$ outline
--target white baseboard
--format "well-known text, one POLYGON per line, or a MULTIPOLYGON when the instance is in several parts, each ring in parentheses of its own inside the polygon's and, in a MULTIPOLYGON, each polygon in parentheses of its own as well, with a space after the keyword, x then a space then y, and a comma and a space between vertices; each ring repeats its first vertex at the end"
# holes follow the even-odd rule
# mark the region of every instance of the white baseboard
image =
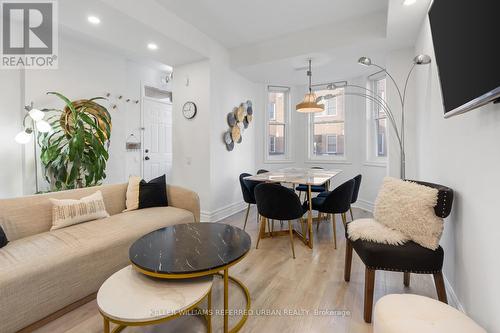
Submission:
POLYGON ((447 292, 449 306, 450 305, 454 307, 465 314, 466 314, 466 312, 464 308, 453 289, 453 288, 450 283, 446 276, 443 274, 446 292, 447 292))
POLYGON ((235 203, 222 207, 210 212, 202 211, 200 215, 201 222, 217 222, 225 218, 235 214, 247 208, 248 204, 243 201, 235 203))
POLYGON ((369 212, 373 212, 374 206, 375 205, 371 202, 366 200, 360 199, 358 199, 353 205, 353 207, 361 209, 369 212))

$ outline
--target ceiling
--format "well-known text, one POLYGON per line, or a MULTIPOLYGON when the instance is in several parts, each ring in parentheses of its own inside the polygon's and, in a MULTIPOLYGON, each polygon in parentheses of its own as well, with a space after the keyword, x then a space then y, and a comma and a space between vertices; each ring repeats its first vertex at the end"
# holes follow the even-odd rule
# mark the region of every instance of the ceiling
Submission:
POLYGON ((155 0, 161 5, 182 19, 196 27, 203 32, 229 49, 260 42, 314 27, 348 20, 354 18, 361 17, 374 12, 387 10, 387 0, 310 0, 302 1, 280 0, 207 0, 188 1, 170 0, 155 0))
POLYGON ((293 85, 305 84, 305 67, 309 58, 313 60, 313 80, 319 82, 347 79, 369 73, 370 69, 357 65, 356 60, 363 55, 372 57, 378 64, 384 64, 387 53, 395 49, 413 45, 430 0, 418 0, 414 6, 403 6, 402 0, 194 0, 187 1, 170 0, 67 0, 60 2, 59 19, 63 34, 98 44, 100 47, 112 49, 129 58, 165 68, 162 64, 176 66, 220 55, 220 51, 226 52, 233 69, 254 82, 293 85), (89 25, 86 19, 88 15, 98 15, 102 22, 97 26, 89 25), (160 47, 153 52, 145 47, 148 42, 155 42, 160 47))

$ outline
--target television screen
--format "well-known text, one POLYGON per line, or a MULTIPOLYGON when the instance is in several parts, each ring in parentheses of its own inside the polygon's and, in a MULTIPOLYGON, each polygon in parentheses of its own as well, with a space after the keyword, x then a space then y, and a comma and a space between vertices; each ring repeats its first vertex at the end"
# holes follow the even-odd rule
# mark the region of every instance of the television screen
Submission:
POLYGON ((434 0, 429 12, 429 16, 436 59, 446 117, 468 111, 500 98, 500 27, 499 22, 500 0, 475 0, 471 1, 459 0, 434 0))

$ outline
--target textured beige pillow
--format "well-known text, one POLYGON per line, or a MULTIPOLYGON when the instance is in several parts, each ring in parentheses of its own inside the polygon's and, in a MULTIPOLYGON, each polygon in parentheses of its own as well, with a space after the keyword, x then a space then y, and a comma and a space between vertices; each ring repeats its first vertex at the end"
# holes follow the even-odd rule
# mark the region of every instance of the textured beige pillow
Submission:
POLYGON ((433 250, 438 248, 443 229, 443 222, 442 218, 436 216, 434 210, 437 200, 438 190, 436 189, 411 182, 393 178, 386 177, 375 201, 374 216, 376 221, 401 232, 420 245, 433 250))
POLYGON ((141 177, 135 176, 131 176, 130 178, 129 176, 129 181, 126 194, 126 208, 123 212, 129 211, 136 210, 139 208, 139 189, 140 185, 141 177))
POLYGON ((69 199, 59 200, 50 198, 50 200, 53 204, 52 213, 52 225, 51 230, 54 230, 70 226, 76 224, 103 218, 110 217, 105 208, 105 207, 101 191, 98 191, 89 196, 81 198, 80 200, 69 199))

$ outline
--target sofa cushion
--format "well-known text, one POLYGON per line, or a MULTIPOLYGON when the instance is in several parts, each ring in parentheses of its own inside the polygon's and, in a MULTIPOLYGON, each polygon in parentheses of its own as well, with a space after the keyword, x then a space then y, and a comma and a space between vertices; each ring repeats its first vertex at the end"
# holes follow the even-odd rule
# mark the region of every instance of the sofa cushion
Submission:
POLYGON ((4 232, 2 227, 0 225, 0 248, 5 247, 3 246, 7 245, 8 241, 7 237, 4 232))
POLYGON ((160 176, 147 182, 145 180, 141 180, 139 184, 139 209, 147 208, 156 207, 168 206, 168 202, 166 186, 166 179, 165 175, 160 176))
POLYGON ((52 218, 53 224, 50 230, 55 230, 76 224, 109 217, 105 207, 101 191, 96 191, 94 194, 84 197, 79 200, 71 199, 65 199, 61 200, 50 198, 51 202, 53 203, 52 212, 52 218))
POLYGON ((0 332, 15 332, 28 324, 36 321, 96 291, 108 276, 129 264, 128 249, 133 242, 142 236, 157 229, 174 224, 194 222, 193 212, 173 207, 157 207, 117 214, 104 219, 79 224, 13 241, 0 249, 0 293, 3 305, 8 303, 9 307, 0 307, 0 318, 9 318, 9 321, 0 321, 0 332), (30 307, 26 306, 26 299, 30 299, 30 307))

